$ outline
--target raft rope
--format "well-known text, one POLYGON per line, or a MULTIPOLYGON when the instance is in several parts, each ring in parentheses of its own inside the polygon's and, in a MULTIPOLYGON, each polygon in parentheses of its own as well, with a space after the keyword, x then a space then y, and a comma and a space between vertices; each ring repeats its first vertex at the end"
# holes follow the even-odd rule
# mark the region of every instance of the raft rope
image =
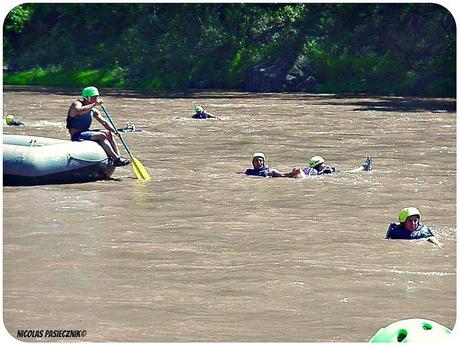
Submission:
POLYGON ((67 154, 68 158, 68 160, 73 160, 89 162, 94 163, 101 163, 105 161, 109 162, 108 161, 108 157, 100 160, 92 160, 84 158, 80 158, 70 155, 72 154, 67 154))

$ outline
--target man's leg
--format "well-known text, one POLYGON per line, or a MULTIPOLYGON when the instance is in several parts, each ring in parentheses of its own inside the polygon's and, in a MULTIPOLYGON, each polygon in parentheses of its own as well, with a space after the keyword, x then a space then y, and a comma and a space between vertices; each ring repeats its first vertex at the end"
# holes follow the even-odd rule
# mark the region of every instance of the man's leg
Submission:
POLYGON ((72 140, 89 140, 97 142, 104 150, 108 156, 112 159, 114 166, 122 166, 126 165, 130 163, 130 161, 121 157, 117 148, 116 143, 113 147, 107 136, 107 131, 86 131, 78 134, 78 138, 72 138, 72 140))
POLYGON ((107 130, 101 130, 100 132, 104 133, 112 148, 115 153, 119 156, 120 156, 120 154, 118 146, 113 136, 112 132, 111 132, 107 130))
POLYGON ((107 139, 106 140, 114 152, 118 157, 114 162, 115 166, 122 166, 126 165, 130 163, 130 160, 121 157, 118 147, 112 132, 106 130, 102 130, 102 132, 106 134, 107 139))
POLYGON ((113 161, 115 161, 119 158, 119 154, 115 151, 114 151, 112 146, 109 141, 105 133, 101 132, 92 132, 90 139, 90 140, 95 141, 100 145, 101 145, 109 157, 111 157, 113 161))

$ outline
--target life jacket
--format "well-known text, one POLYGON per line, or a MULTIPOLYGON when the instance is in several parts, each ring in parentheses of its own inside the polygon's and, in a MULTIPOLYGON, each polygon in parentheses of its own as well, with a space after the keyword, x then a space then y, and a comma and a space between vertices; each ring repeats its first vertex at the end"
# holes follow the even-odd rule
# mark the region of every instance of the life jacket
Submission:
POLYGON ((303 170, 304 174, 307 176, 315 176, 319 175, 318 171, 316 169, 309 167, 305 167, 303 170))
POLYGON ((391 223, 388 228, 386 235, 386 239, 417 239, 426 238, 434 236, 430 229, 426 226, 418 223, 416 230, 412 231, 409 231, 404 228, 402 224, 398 223, 391 223))
POLYGON ((257 176, 268 177, 272 177, 272 172, 270 172, 269 167, 266 165, 259 169, 247 169, 245 173, 246 175, 257 176))
POLYGON ((315 176, 333 173, 337 171, 336 170, 334 167, 328 166, 324 166, 324 168, 320 171, 317 170, 317 169, 309 167, 305 167, 303 170, 304 174, 307 176, 315 176))
POLYGON ((95 111, 91 110, 89 112, 72 117, 69 115, 70 111, 70 108, 68 112, 68 113, 66 120, 67 125, 66 126, 67 129, 73 128, 77 129, 86 130, 90 128, 92 123, 92 120, 94 112, 95 111))
POLYGON ((20 126, 25 124, 23 123, 22 122, 18 120, 15 120, 11 123, 7 125, 12 126, 20 126))
POLYGON ((199 119, 206 119, 211 117, 213 116, 209 116, 211 115, 207 113, 203 111, 204 112, 194 114, 192 117, 192 118, 199 119))

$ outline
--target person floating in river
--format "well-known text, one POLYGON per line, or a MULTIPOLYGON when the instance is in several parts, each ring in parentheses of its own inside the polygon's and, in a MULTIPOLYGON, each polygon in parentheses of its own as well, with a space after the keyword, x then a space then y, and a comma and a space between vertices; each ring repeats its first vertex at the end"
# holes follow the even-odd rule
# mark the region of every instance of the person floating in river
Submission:
POLYGON ((325 165, 325 161, 323 157, 319 156, 313 156, 308 163, 308 167, 302 168, 295 168, 290 172, 288 177, 299 178, 305 178, 308 176, 316 176, 338 172, 336 168, 331 166, 325 165))
POLYGON ((97 142, 102 147, 113 162, 113 166, 123 166, 131 163, 129 160, 121 157, 113 135, 117 131, 103 117, 100 112, 95 107, 103 104, 102 100, 99 96, 99 90, 95 87, 92 86, 82 89, 82 100, 77 100, 72 103, 69 108, 66 121, 70 136, 72 141, 78 141, 89 140, 97 142), (96 130, 90 129, 94 117, 106 130, 96 130))
POLYGON ((24 126, 25 124, 19 120, 15 119, 13 115, 7 115, 5 119, 5 123, 10 126, 24 126))
POLYGON ((195 115, 194 113, 191 117, 194 119, 204 119, 213 118, 218 119, 218 117, 210 113, 206 112, 202 106, 198 105, 195 108, 195 115))
POLYGON ((421 216, 420 212, 417 208, 413 207, 409 207, 401 210, 399 214, 399 219, 400 223, 391 223, 388 228, 386 235, 386 239, 419 239, 426 238, 430 242, 440 247, 443 245, 436 239, 430 228, 420 223, 421 216))
POLYGON ((245 172, 246 175, 254 176, 269 177, 292 177, 298 173, 297 171, 293 171, 289 173, 282 173, 275 169, 270 169, 266 163, 266 158, 263 152, 258 152, 253 155, 252 164, 254 169, 247 169, 245 172))
POLYGON ((314 176, 334 173, 337 171, 336 168, 331 166, 325 165, 325 161, 323 157, 321 156, 314 156, 309 160, 308 165, 309 166, 302 169, 303 173, 307 176, 314 176))
MULTIPOLYGON (((325 164, 325 159, 321 156, 314 156, 308 160, 308 166, 304 168, 294 168, 290 174, 290 177, 301 178, 305 178, 308 176, 317 176, 339 172, 335 167, 331 166, 325 164)), ((347 172, 371 171, 373 166, 373 164, 371 156, 367 156, 366 160, 364 162, 361 167, 353 169, 347 172)))

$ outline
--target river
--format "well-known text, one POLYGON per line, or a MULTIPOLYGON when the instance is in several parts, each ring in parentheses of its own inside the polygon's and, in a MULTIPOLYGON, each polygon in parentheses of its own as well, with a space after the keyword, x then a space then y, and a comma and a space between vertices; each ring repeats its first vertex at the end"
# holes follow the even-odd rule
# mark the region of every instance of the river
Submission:
MULTIPOLYGON (((128 90, 100 89, 105 105, 119 127, 132 122, 142 131, 124 134, 132 153, 151 172, 152 180, 146 183, 136 180, 131 166, 117 168, 111 180, 79 184, 3 188, 3 315, 6 328, 15 337, 19 330, 87 330, 84 341, 227 342, 365 342, 380 328, 403 318, 426 318, 454 328, 456 316, 456 99, 444 99, 296 94, 259 94, 232 92, 144 93, 128 90), (341 173, 317 178, 300 179, 247 177, 239 173, 250 167, 253 152, 264 151, 270 167, 283 171, 306 165, 310 156, 321 155, 341 173), (423 223, 430 226, 442 245, 441 249, 425 241, 385 240, 388 223, 397 221, 400 209, 410 206, 420 208, 423 223), (198 103, 221 120, 196 120, 189 118, 198 103), (363 163, 367 155, 373 156, 373 172, 347 172, 363 163)), ((66 139, 65 118, 69 104, 78 97, 78 89, 6 87, 3 93, 3 111, 26 123, 23 127, 3 127, 4 134, 23 134, 66 139)), ((26 340, 56 341, 52 339, 33 338, 26 340)))

